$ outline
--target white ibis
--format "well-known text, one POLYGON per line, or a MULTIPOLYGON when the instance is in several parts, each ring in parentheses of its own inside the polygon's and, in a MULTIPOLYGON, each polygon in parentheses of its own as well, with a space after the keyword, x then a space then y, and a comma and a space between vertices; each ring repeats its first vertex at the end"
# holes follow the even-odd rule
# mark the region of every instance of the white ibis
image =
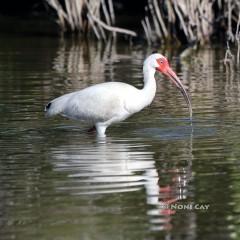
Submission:
POLYGON ((122 121, 151 104, 156 92, 156 81, 154 77, 156 70, 167 76, 181 91, 188 105, 190 116, 191 119, 192 115, 191 101, 183 85, 175 73, 170 67, 167 58, 160 54, 156 53, 151 55, 145 60, 143 65, 144 85, 142 89, 138 89, 128 84, 121 82, 109 82, 97 84, 86 88, 82 90, 63 95, 53 100, 47 104, 45 108, 46 116, 51 116, 59 114, 67 118, 86 121, 96 128, 97 134, 100 136, 105 136, 105 132, 108 126, 114 123, 122 121))

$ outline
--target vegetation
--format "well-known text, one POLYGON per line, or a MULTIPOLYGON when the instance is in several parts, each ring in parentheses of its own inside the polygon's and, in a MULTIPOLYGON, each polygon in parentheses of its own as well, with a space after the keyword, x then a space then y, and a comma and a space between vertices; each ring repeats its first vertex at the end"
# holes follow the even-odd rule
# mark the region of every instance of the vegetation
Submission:
POLYGON ((210 41, 213 36, 221 34, 219 31, 223 32, 229 40, 234 41, 234 29, 236 29, 237 23, 239 21, 240 5, 239 0, 187 0, 189 1, 181 0, 149 0, 145 18, 142 23, 148 42, 159 40, 165 41, 172 38, 178 39, 181 38, 185 38, 188 42, 197 41, 202 45, 210 41))
MULTIPOLYGON (((146 39, 149 44, 159 41, 164 42, 174 39, 187 42, 196 41, 203 45, 211 40, 213 36, 221 35, 227 38, 231 41, 239 41, 239 28, 240 4, 239 0, 152 0, 148 0, 145 9, 145 15, 140 23, 144 31, 146 39)), ((63 31, 83 32, 93 31, 98 39, 106 39, 106 31, 122 33, 132 36, 137 36, 136 32, 115 27, 115 21, 114 2, 110 0, 44 0, 57 12, 58 22, 63 31)))
MULTIPOLYGON (((142 28, 145 34, 145 39, 149 45, 158 42, 167 42, 175 40, 186 43, 196 43, 203 45, 210 42, 215 36, 220 37, 228 42, 236 44, 237 48, 237 63, 239 66, 240 58, 240 4, 239 0, 154 0, 148 0, 145 9, 145 15, 141 21, 142 28)), ((117 32, 133 37, 137 37, 137 33, 128 29, 119 28, 115 26, 115 19, 114 2, 110 0, 45 0, 54 10, 57 15, 57 21, 63 32, 67 31, 79 33, 85 33, 93 32, 98 40, 106 40, 110 31, 115 37, 117 32)), ((235 60, 228 46, 225 59, 225 66, 235 60)))
POLYGON ((106 40, 106 35, 105 31, 109 31, 115 33, 123 33, 134 37, 138 35, 133 31, 128 30, 123 28, 113 27, 115 20, 115 16, 114 11, 113 4, 112 0, 65 0, 63 5, 60 2, 60 0, 46 0, 49 5, 56 11, 58 19, 58 23, 63 31, 70 30, 73 32, 83 33, 90 30, 91 28, 98 39, 106 40), (101 20, 102 17, 105 20, 101 20))

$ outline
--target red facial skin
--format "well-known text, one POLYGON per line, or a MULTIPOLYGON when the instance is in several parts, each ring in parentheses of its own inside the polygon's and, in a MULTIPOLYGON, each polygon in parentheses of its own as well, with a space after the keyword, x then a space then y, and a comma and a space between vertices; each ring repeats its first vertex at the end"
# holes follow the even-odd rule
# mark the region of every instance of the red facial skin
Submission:
POLYGON ((169 66, 168 60, 165 58, 158 58, 157 61, 158 65, 159 65, 156 69, 157 71, 162 72, 162 73, 167 75, 167 71, 170 67, 169 66))
POLYGON ((162 73, 171 79, 176 86, 179 87, 179 86, 180 85, 175 83, 180 82, 181 85, 181 83, 174 71, 173 71, 169 65, 168 60, 166 58, 162 57, 163 58, 160 58, 156 60, 159 66, 155 68, 157 69, 156 70, 162 73))

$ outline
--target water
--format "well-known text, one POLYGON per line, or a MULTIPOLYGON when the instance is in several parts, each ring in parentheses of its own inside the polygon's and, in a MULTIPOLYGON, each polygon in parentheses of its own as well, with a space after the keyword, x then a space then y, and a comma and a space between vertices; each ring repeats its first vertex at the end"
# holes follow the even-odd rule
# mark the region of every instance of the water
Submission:
POLYGON ((152 51, 141 46, 135 46, 78 42, 69 40, 64 42, 54 38, 15 37, 0 37, 0 145, 1 149, 0 166, 0 239, 75 239, 150 239, 240 239, 240 160, 240 128, 239 124, 240 74, 239 70, 232 74, 227 74, 223 65, 224 50, 219 47, 209 48, 192 53, 191 59, 179 60, 177 51, 160 50, 163 54, 168 54, 171 64, 188 88, 192 99, 193 111, 193 130, 188 119, 188 109, 182 96, 166 79, 157 74, 158 88, 155 100, 150 107, 123 122, 108 129, 106 139, 99 139, 93 134, 86 133, 86 126, 79 123, 61 118, 45 119, 43 111, 44 105, 50 100, 62 94, 97 83, 108 81, 123 81, 141 88, 142 84, 142 60, 152 51))

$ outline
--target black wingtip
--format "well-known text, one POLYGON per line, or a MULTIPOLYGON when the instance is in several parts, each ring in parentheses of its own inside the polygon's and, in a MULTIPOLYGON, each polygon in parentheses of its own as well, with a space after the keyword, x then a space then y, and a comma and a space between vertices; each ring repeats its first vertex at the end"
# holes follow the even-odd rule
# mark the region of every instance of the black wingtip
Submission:
POLYGON ((45 111, 49 110, 49 108, 50 108, 52 103, 50 101, 45 107, 45 111))

